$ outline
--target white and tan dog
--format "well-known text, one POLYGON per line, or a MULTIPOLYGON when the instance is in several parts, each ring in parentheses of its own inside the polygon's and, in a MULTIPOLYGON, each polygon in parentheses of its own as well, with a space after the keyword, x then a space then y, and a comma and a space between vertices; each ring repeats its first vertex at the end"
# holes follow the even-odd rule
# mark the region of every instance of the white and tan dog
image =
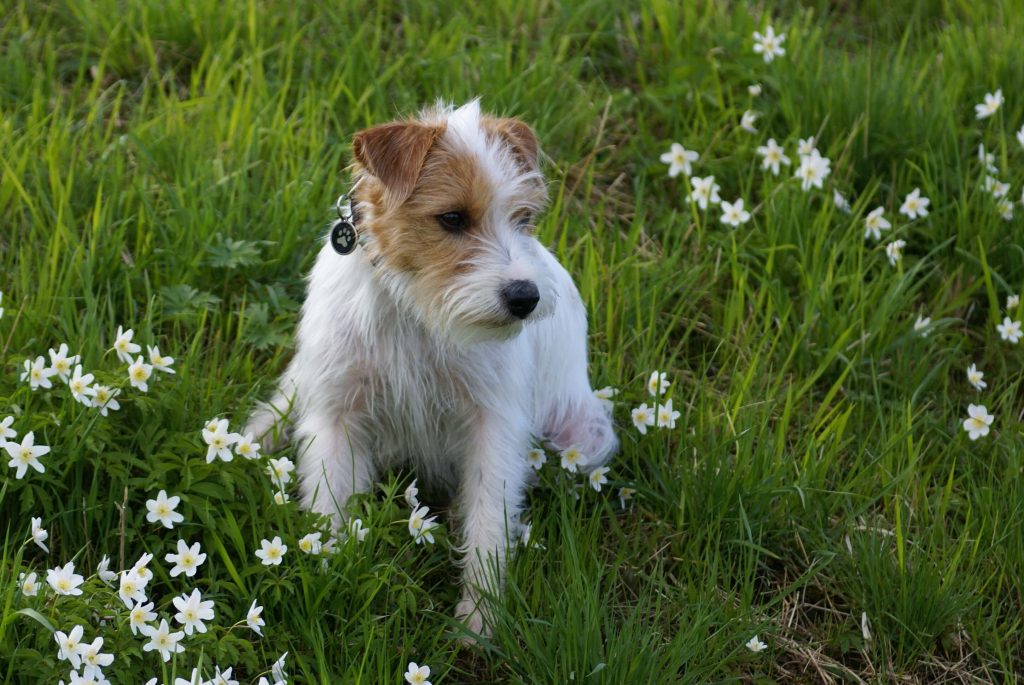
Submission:
POLYGON ((477 100, 456 109, 440 105, 413 119, 379 125, 354 135, 354 204, 359 245, 346 256, 325 243, 316 260, 297 332, 297 350, 272 400, 253 415, 246 429, 261 437, 268 451, 290 436, 302 442, 298 467, 302 504, 341 525, 344 505, 353 493, 369 491, 380 471, 396 465, 410 465, 421 479, 452 489, 464 557, 464 594, 455 612, 476 633, 486 630, 482 596, 500 589, 510 529, 515 531, 530 472, 526 457, 534 439, 560 450, 576 445, 584 455, 583 472, 606 463, 619 446, 609 417, 593 393, 587 375, 586 316, 582 300, 568 273, 533 235, 534 220, 548 198, 538 162, 538 145, 532 130, 521 121, 482 115, 477 100))

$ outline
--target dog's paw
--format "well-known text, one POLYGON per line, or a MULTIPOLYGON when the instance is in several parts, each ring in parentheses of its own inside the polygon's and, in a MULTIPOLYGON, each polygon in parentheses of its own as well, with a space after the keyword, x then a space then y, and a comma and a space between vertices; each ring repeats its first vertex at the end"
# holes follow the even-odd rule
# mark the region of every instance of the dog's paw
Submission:
POLYGON ((464 625, 469 634, 460 637, 460 641, 468 645, 478 645, 476 636, 485 637, 490 637, 491 633, 482 611, 480 610, 478 602, 471 597, 465 597, 456 605, 455 614, 456 619, 464 625))

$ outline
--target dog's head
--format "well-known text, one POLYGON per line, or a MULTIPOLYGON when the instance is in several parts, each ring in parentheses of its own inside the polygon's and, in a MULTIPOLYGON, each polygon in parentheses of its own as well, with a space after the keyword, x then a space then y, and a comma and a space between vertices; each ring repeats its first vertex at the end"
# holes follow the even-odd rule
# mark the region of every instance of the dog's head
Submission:
POLYGON ((539 170, 537 140, 531 129, 519 120, 482 115, 477 100, 456 109, 440 105, 421 114, 420 118, 379 125, 356 134, 353 140, 356 184, 354 194, 360 217, 359 230, 369 238, 362 243, 381 280, 398 301, 434 332, 455 340, 495 340, 516 336, 525 324, 550 314, 555 306, 553 278, 534 233, 534 222, 547 200, 546 186, 539 170))

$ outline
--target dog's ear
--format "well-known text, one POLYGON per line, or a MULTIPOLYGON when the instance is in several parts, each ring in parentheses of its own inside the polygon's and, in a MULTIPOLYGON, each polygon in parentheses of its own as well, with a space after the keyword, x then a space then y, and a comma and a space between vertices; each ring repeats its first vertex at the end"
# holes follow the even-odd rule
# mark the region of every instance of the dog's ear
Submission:
POLYGON ((382 124, 359 132, 353 137, 353 152, 356 160, 374 176, 381 180, 386 189, 385 197, 388 204, 394 206, 401 205, 413 191, 430 148, 443 132, 443 127, 411 121, 382 124))
POLYGON ((510 146, 518 161, 529 171, 539 171, 539 146, 536 136, 533 131, 527 124, 516 118, 494 118, 489 120, 487 124, 491 131, 505 140, 510 146))

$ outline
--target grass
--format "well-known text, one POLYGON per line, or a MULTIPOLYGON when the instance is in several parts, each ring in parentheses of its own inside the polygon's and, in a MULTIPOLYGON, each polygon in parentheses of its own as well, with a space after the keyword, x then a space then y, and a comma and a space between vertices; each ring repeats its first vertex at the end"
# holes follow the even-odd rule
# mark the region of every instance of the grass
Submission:
POLYGON ((998 338, 1007 295, 1024 290, 1024 207, 1005 223, 982 185, 976 146, 984 143, 1017 198, 1024 152, 1013 135, 1024 122, 1024 63, 1019 58, 1024 12, 1017 3, 947 0, 779 3, 651 2, 289 3, 12 0, 0 9, 0 229, 0 413, 53 449, 44 474, 0 475, 0 683, 36 683, 68 678, 49 631, 81 624, 116 657, 107 674, 115 684, 232 665, 242 683, 254 683, 284 651, 294 683, 400 683, 408 661, 430 664, 433 682, 1013 682, 1024 676, 1024 457, 1022 349, 998 338), (623 442, 610 491, 574 498, 568 477, 549 463, 529 501, 535 546, 515 555, 493 639, 478 648, 462 647, 451 615, 458 591, 449 529, 432 548, 411 544, 401 494, 413 473, 391 472, 378 490, 351 503, 372 533, 328 558, 328 572, 294 545, 315 523, 293 505, 278 506, 261 464, 205 464, 200 428, 213 415, 229 417, 235 429, 286 362, 307 271, 336 195, 345 187, 351 133, 442 97, 459 103, 479 94, 488 110, 522 117, 534 126, 545 149, 553 202, 539 229, 576 279, 591 315, 592 383, 622 388, 616 414, 623 442), (217 619, 168 665, 132 637, 116 594, 91 577, 81 598, 20 595, 17 576, 66 563, 89 577, 105 553, 120 570, 147 551, 157 555, 149 595, 164 616, 174 596, 197 586, 216 603, 217 619), (73 402, 64 389, 32 392, 19 379, 22 362, 66 341, 101 380, 128 385, 110 346, 118 324, 176 358, 177 374, 122 396, 122 409, 105 419, 73 402), (658 156, 674 140, 702 153, 695 174, 715 174, 724 199, 744 198, 755 210, 752 222, 734 230, 685 202, 685 180, 668 178, 658 156), (823 191, 803 193, 795 180, 762 173, 754 148, 773 136, 794 160, 796 140, 813 134, 834 168, 823 191), (668 370, 680 425, 640 436, 628 421, 652 369, 668 370), (882 245, 863 239, 863 216, 880 204, 908 246, 898 267, 889 266, 882 245), (170 578, 163 557, 180 537, 201 543, 208 558, 195 579, 170 578), (144 521, 144 502, 161 489, 181 496, 185 522, 171 532, 144 521), (751 51, 751 33, 770 22, 787 35, 785 56, 768 65, 751 51), (996 417, 991 435, 971 443, 960 426, 970 402, 983 402, 996 417), (929 218, 907 223, 895 210, 914 186, 933 200, 929 218), (281 567, 261 567, 252 552, 276 533, 291 547, 281 567), (1007 101, 994 118, 976 122, 972 106, 998 87, 1007 101), (237 626, 254 597, 265 607, 265 638, 237 626), (49 556, 27 540, 31 515, 49 529, 49 556), (980 396, 964 379, 974 361, 990 385, 980 396), (737 128, 745 109, 760 111, 757 135, 737 128), (852 216, 834 209, 833 187, 853 201, 852 216), (919 313, 933 318, 927 338, 912 331, 919 313), (638 491, 625 509, 615 495, 623 484, 638 491), (755 633, 769 645, 757 655, 743 647, 755 633))

